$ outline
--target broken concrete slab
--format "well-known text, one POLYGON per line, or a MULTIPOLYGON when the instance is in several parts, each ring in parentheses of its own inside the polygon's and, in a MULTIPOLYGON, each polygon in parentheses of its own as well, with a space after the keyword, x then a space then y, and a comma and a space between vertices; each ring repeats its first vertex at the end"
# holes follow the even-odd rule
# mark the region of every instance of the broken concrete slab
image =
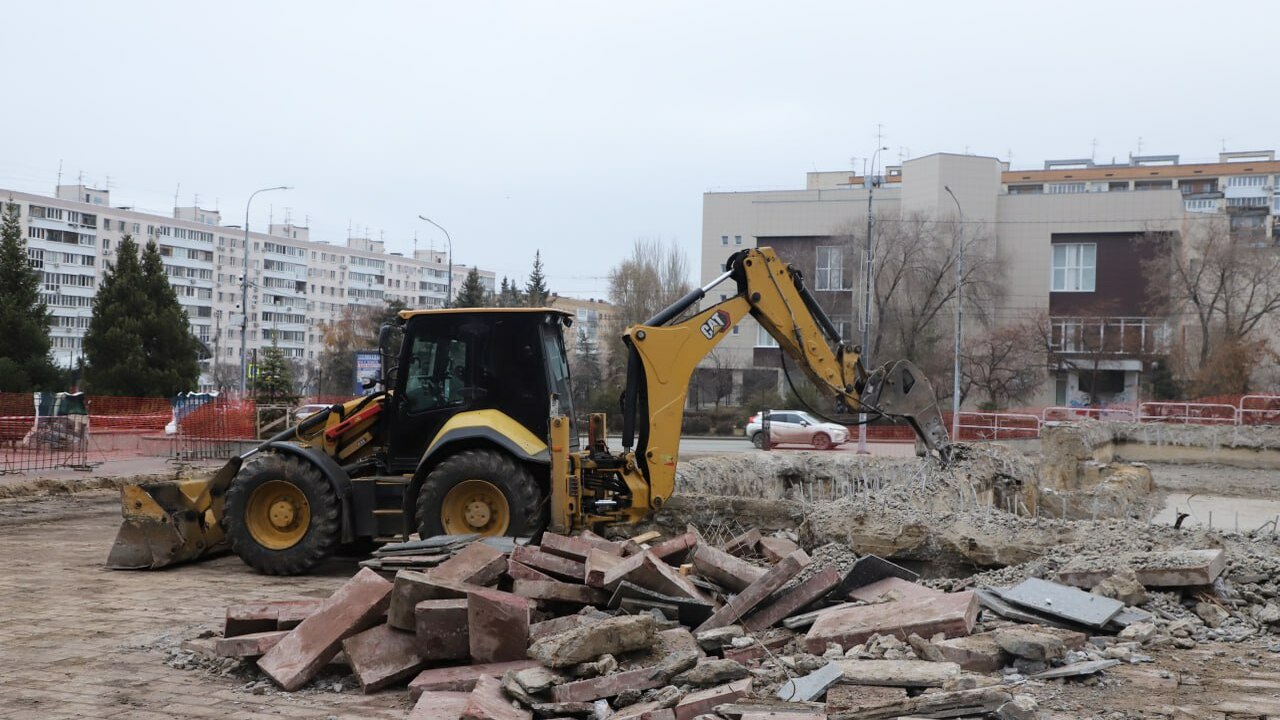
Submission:
POLYGON ((1066 653, 1065 643, 1057 635, 1032 627, 1015 627, 995 629, 993 636, 1000 648, 1010 655, 1027 660, 1048 662, 1062 658, 1066 653))
POLYGON ((570 630, 580 626, 614 617, 608 614, 588 606, 577 614, 567 615, 535 623, 530 626, 530 640, 535 641, 547 636, 570 630))
POLYGON ((932 717, 936 718, 969 716, 980 717, 1013 700, 1013 694, 1001 688, 984 687, 972 689, 948 692, 927 693, 908 698, 867 702, 854 707, 828 716, 830 720, 891 720, 895 718, 932 717))
POLYGON ((475 662, 490 663, 513 661, 525 658, 528 642, 532 602, 520 596, 496 590, 476 589, 468 593, 468 635, 470 655, 475 662))
POLYGON ((697 628, 698 632, 739 622, 752 610, 788 582, 809 563, 810 557, 802 550, 797 550, 770 569, 759 579, 734 597, 697 628))
POLYGON ((776 563, 780 561, 788 555, 800 549, 796 543, 788 539, 779 537, 773 537, 763 537, 758 541, 758 546, 765 559, 772 563, 776 563))
POLYGON ((945 593, 914 582, 909 581, 896 577, 889 577, 852 589, 848 594, 849 598, 869 603, 886 602, 902 600, 915 601, 939 596, 945 593))
POLYGON ((864 606, 857 606, 819 615, 807 634, 804 643, 806 649, 813 654, 823 654, 831 641, 847 648, 862 643, 874 634, 891 635, 904 639, 912 633, 925 637, 932 637, 938 633, 951 637, 967 635, 972 631, 978 611, 977 599, 971 592, 948 594, 915 602, 903 601, 864 606))
POLYGON ((532 720, 532 713, 514 706, 505 695, 501 683, 493 678, 484 676, 478 678, 461 716, 461 720, 532 720))
POLYGON ((797 586, 785 592, 770 604, 756 611, 743 622, 744 627, 753 632, 758 632, 773 626, 827 595, 839 582, 840 576, 836 568, 826 567, 808 578, 797 586))
POLYGON ((388 611, 388 622, 395 628, 408 631, 415 631, 415 605, 424 600, 465 598, 469 586, 448 580, 435 578, 425 573, 412 570, 401 570, 396 574, 388 611))
POLYGON ((665 678, 654 676, 654 668, 646 667, 599 677, 562 684, 553 688, 551 692, 553 701, 557 703, 578 702, 586 702, 603 698, 613 697, 627 690, 642 691, 666 685, 665 678))
POLYGON ((1225 550, 1220 549, 1201 549, 1127 553, 1111 557, 1093 558, 1076 558, 1069 562, 1059 572, 1059 578, 1062 582, 1078 587, 1091 588, 1101 583, 1122 567, 1132 567, 1139 583, 1147 587, 1187 587, 1211 585, 1226 568, 1225 550))
POLYGON ((286 690, 293 691, 302 687, 338 652, 342 640, 380 622, 386 613, 393 585, 372 570, 362 569, 318 607, 314 613, 292 630, 264 655, 257 664, 272 680, 286 690))
POLYGON ((699 715, 710 712, 717 705, 732 702, 750 693, 752 686, 752 678, 745 678, 736 682, 688 694, 675 706, 675 715, 677 720, 691 720, 699 715))
POLYGON ((849 602, 830 606, 816 610, 788 617, 782 623, 785 628, 792 630, 801 630, 810 627, 816 620, 820 616, 852 607, 857 607, 861 604, 853 602, 849 602))
POLYGON ((695 639, 699 647, 706 652, 719 652, 729 645, 733 640, 744 636, 745 631, 742 625, 728 625, 708 630, 700 631, 695 634, 695 639))
POLYGON ((864 705, 900 701, 907 698, 907 692, 906 688, 851 685, 835 684, 826 691, 825 706, 828 713, 832 713, 850 709, 864 705))
POLYGON ((731 591, 740 592, 765 574, 768 570, 704 543, 699 545, 694 553, 693 564, 696 571, 704 577, 731 591))
POLYGON ((594 703, 586 702, 571 702, 569 703, 536 703, 531 708, 536 718, 547 719, 569 717, 585 718, 594 714, 594 703))
POLYGON ((540 571, 560 580, 582 583, 585 579, 585 566, 583 562, 555 555, 530 546, 518 546, 512 550, 510 559, 540 571))
POLYGON ((835 663, 829 663, 821 668, 806 675, 789 680, 783 684, 776 694, 779 699, 794 702, 803 702, 814 701, 822 697, 830 687, 841 680, 843 676, 843 668, 835 663))
POLYGON ((1001 594, 1003 600, 1051 616, 1090 627, 1101 628, 1124 608, 1124 604, 1116 600, 1085 592, 1079 589, 1035 578, 1029 578, 1013 588, 1001 594))
POLYGON ((832 663, 838 666, 842 674, 840 682, 848 684, 916 688, 941 687, 949 680, 959 677, 961 669, 958 664, 947 662, 932 662, 920 660, 839 660, 832 663))
POLYGON ((1120 664, 1118 659, 1079 662, 1052 669, 1029 676, 1032 679, 1040 680, 1061 678, 1093 674, 1114 666, 1120 664))
POLYGON ((467 658, 470 652, 468 603, 466 599, 423 600, 415 606, 415 632, 419 654, 426 660, 451 660, 467 658))
POLYGON ((776 700, 753 699, 749 698, 741 702, 725 703, 715 706, 714 711, 717 715, 733 720, 765 714, 776 718, 780 716, 795 716, 796 720, 816 720, 825 715, 825 703, 815 702, 787 702, 776 700))
POLYGON ((704 601, 704 597, 688 578, 647 551, 626 558, 622 562, 607 570, 603 579, 605 590, 614 591, 622 581, 666 595, 704 601))
POLYGON ((251 633, 232 637, 218 638, 214 645, 214 652, 220 657, 253 658, 262 656, 290 632, 286 630, 274 630, 272 631, 251 633))
POLYGON ((414 676, 426 665, 426 659, 419 654, 417 635, 394 629, 385 623, 344 639, 342 646, 354 674, 361 685, 362 691, 367 694, 414 676))
POLYGON ((409 720, 459 720, 469 700, 470 692, 425 692, 420 694, 409 716, 409 720))
POLYGON ((512 670, 517 671, 541 666, 536 660, 523 659, 517 661, 498 663, 487 663, 464 666, 433 668, 421 671, 409 684, 410 697, 416 699, 425 692, 448 691, 469 692, 473 689, 478 678, 483 677, 497 678, 512 670))
POLYGON ((983 587, 973 591, 982 607, 1002 617, 1018 622, 1070 629, 1072 625, 1052 617, 1027 610, 1004 601, 997 589, 983 587))
POLYGON ((919 581, 919 575, 909 570, 875 555, 868 554, 856 560, 840 583, 832 593, 833 599, 842 600, 847 598, 850 591, 889 577, 894 577, 911 582, 919 581))
POLYGON ((495 583, 506 569, 507 562, 505 554, 485 543, 473 542, 441 564, 428 571, 429 577, 460 583, 484 586, 495 583))
POLYGON ((741 679, 747 676, 749 672, 747 668, 736 661, 718 658, 705 658, 698 661, 695 666, 675 676, 672 680, 672 684, 679 686, 691 685, 701 687, 720 685, 741 679))
POLYGON ((946 661, 957 663, 965 671, 984 673, 997 672, 1010 662, 1010 658, 996 641, 993 632, 986 632, 932 643, 933 647, 939 652, 946 661))
POLYGON ((578 584, 565 583, 553 580, 524 580, 518 579, 514 582, 513 593, 532 600, 551 602, 570 603, 586 605, 602 605, 608 602, 610 596, 603 591, 578 584))
POLYGON ((779 653, 794 639, 789 636, 779 636, 762 642, 758 640, 750 646, 739 648, 725 648, 722 655, 727 659, 731 659, 743 663, 750 663, 765 657, 770 653, 779 653))
POLYGON ((585 584, 593 588, 603 589, 605 586, 604 579, 608 571, 623 561, 622 557, 593 547, 585 560, 586 573, 585 584))
POLYGON ((591 660, 604 654, 620 654, 650 647, 654 643, 655 625, 654 617, 647 615, 616 617, 580 626, 567 631, 541 638, 528 647, 528 657, 538 660, 548 667, 563 668, 591 660))
POLYGON ((293 600, 255 603, 245 603, 228 606, 225 613, 224 638, 247 634, 290 629, 298 624, 317 609, 323 601, 318 599, 293 600), (284 615, 283 624, 281 619, 284 615))

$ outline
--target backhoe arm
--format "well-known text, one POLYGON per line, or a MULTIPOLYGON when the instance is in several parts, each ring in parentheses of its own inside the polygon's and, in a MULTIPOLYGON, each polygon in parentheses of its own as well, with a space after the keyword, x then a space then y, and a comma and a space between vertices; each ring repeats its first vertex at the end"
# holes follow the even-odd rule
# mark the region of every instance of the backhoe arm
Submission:
MULTIPOLYGON (((633 509, 657 508, 673 492, 684 408, 690 380, 697 366, 747 314, 752 315, 777 341, 782 352, 801 369, 819 391, 833 400, 837 414, 849 415, 865 408, 871 415, 910 423, 924 448, 938 452, 945 462, 949 457, 949 443, 931 385, 913 364, 903 360, 867 373, 859 362, 858 348, 842 342, 834 325, 810 294, 799 271, 781 261, 770 247, 739 251, 730 258, 727 271, 707 285, 693 291, 645 323, 629 327, 623 336, 629 355, 627 386, 623 402, 623 451, 634 449, 635 464, 647 481, 647 489, 631 481, 633 509), (691 308, 715 286, 731 279, 739 286, 736 295, 682 320, 673 322, 691 308)), ((857 423, 856 417, 847 417, 847 423, 857 423)))

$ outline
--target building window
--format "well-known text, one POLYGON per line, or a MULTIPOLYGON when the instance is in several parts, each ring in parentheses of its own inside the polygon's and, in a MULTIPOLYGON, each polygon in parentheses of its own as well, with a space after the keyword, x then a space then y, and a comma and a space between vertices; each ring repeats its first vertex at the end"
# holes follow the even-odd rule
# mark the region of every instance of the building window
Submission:
POLYGON ((1096 244, 1092 243, 1053 244, 1052 292, 1091 292, 1095 291, 1096 265, 1096 244))
POLYGON ((735 235, 734 238, 734 244, 737 245, 742 245, 742 236, 740 235, 735 235))
POLYGON ((1081 193, 1086 192, 1086 183, 1082 182, 1070 182, 1068 183, 1051 183, 1047 185, 1047 193, 1052 194, 1081 193))
POLYGON ((1231 176, 1227 178, 1227 187, 1261 187, 1266 186, 1268 177, 1264 175, 1240 175, 1238 176, 1231 176))
POLYGON ((815 290, 837 290, 848 289, 843 286, 842 272, 843 268, 843 248, 830 246, 818 246, 816 250, 815 275, 815 290))
POLYGON ((767 348, 778 347, 778 341, 761 325, 757 325, 757 334, 756 347, 765 347, 767 348))
POLYGON ((721 241, 723 246, 727 246, 729 243, 729 239, 728 235, 722 235, 721 237, 721 241))

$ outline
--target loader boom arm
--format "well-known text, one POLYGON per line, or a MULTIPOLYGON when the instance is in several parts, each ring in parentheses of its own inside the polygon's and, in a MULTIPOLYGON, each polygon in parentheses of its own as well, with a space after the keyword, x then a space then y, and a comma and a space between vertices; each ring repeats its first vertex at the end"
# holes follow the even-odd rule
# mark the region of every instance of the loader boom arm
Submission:
POLYGON ((780 260, 771 248, 763 247, 735 252, 722 276, 682 298, 644 324, 629 327, 623 335, 629 358, 623 413, 623 451, 634 449, 635 464, 647 480, 649 498, 642 505, 656 509, 673 492, 686 396, 695 368, 747 314, 753 316, 778 343, 781 352, 796 364, 822 394, 832 400, 836 413, 848 415, 867 405, 875 415, 910 423, 924 447, 948 460, 950 446, 931 385, 913 365, 904 361, 885 366, 869 374, 859 362, 859 348, 843 343, 834 325, 809 292, 799 271, 780 260), (674 321, 703 298, 712 287, 732 279, 738 285, 736 294, 683 320, 674 321))

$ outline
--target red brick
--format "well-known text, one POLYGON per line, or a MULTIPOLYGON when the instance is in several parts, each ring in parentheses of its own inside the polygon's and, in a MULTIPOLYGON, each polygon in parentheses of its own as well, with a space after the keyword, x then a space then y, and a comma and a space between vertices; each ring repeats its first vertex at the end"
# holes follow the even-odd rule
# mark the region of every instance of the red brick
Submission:
POLYGON ((760 530, 753 528, 732 539, 723 546, 723 551, 732 555, 738 556, 753 553, 762 538, 760 530))
POLYGON ((593 546, 591 543, 579 538, 568 537, 548 532, 543 534, 539 547, 544 552, 574 560, 580 562, 584 562, 593 546))
POLYGON ((551 689, 553 701, 558 703, 571 702, 585 702, 603 698, 613 697, 629 689, 643 691, 664 685, 661 676, 654 677, 655 668, 649 667, 573 682, 560 684, 551 689))
POLYGON ((414 699, 427 692, 444 691, 470 692, 480 677, 498 678, 511 670, 521 670, 541 666, 541 662, 525 659, 517 661, 437 668, 424 670, 413 680, 409 684, 410 696, 414 699))
POLYGON ((661 703, 657 701, 636 703, 619 709, 613 714, 609 716, 610 720, 640 720, 644 715, 661 709, 661 703))
POLYGON ((555 581, 515 580, 513 591, 517 595, 534 600, 554 602, 576 603, 586 605, 605 605, 610 597, 602 591, 582 585, 555 581))
POLYGON ((870 603, 901 600, 910 601, 916 601, 939 597, 945 593, 914 582, 895 577, 888 577, 861 587, 855 588, 848 593, 848 597, 852 599, 870 603))
POLYGON ((781 596, 773 603, 751 615, 743 624, 748 631, 757 632, 768 628, 797 612, 826 595, 841 581, 840 573, 834 568, 826 567, 781 596))
POLYGON ((764 575, 767 570, 704 543, 699 545, 694 554, 693 563, 695 570, 702 576, 731 591, 740 592, 764 575))
POLYGON ((513 580, 540 580, 553 581, 556 579, 547 574, 516 561, 508 559, 507 564, 507 573, 513 580))
POLYGON ((470 692, 454 692, 440 691, 438 692, 425 692, 420 695, 410 715, 408 720, 459 720, 470 698, 470 692))
POLYGON ((623 580, 662 594, 705 601, 704 596, 689 579, 648 552, 644 552, 627 558, 622 562, 607 571, 604 577, 605 588, 611 591, 623 580))
POLYGON ((784 538, 772 537, 762 537, 759 541, 758 545, 762 553, 769 562, 774 563, 780 562, 783 558, 799 549, 798 545, 790 540, 784 538))
POLYGON ((288 630, 294 628, 314 612, 320 606, 321 600, 308 601, 280 604, 277 620, 277 630, 288 630))
POLYGON ((224 657, 255 658, 263 655, 280 641, 290 631, 284 630, 274 630, 265 632, 252 633, 228 638, 218 638, 215 643, 215 651, 218 656, 224 657))
POLYGON ((809 556, 798 549, 765 573, 762 577, 735 596, 698 627, 697 631, 710 630, 739 622, 744 617, 753 609, 788 582, 810 561, 809 556))
POLYGON ((525 546, 516 546, 511 555, 511 559, 521 563, 559 579, 572 581, 580 583, 585 580, 585 565, 581 562, 544 552, 536 548, 525 546))
POLYGON ((308 682, 339 650, 343 639, 379 623, 387 610, 392 584, 367 567, 362 569, 320 605, 316 612, 303 621, 259 660, 257 665, 275 682, 288 691, 297 690, 308 682))
POLYGON ((444 562, 428 572, 429 577, 436 579, 483 586, 495 583, 506 569, 506 557, 504 553, 483 542, 476 541, 470 544, 444 562))
POLYGON ((696 532, 687 532, 650 547, 649 552, 656 557, 676 566, 684 561, 690 552, 696 548, 700 539, 696 532))
POLYGON ((519 660, 525 657, 529 641, 530 612, 532 604, 529 600, 514 594, 488 589, 476 589, 467 595, 470 656, 474 662, 489 663, 519 660))
POLYGON ((579 539, 590 544, 595 548, 603 551, 609 554, 621 557, 625 554, 624 546, 618 542, 610 541, 588 530, 584 530, 578 536, 579 539))
POLYGON ((765 657, 770 652, 777 654, 790 643, 793 638, 789 636, 783 636, 763 641, 763 648, 759 642, 743 648, 727 648, 722 652, 725 659, 734 660, 740 663, 746 663, 755 661, 765 657))
POLYGON ((317 599, 294 600, 231 605, 226 608, 224 631, 223 635, 227 638, 240 635, 286 629, 290 629, 318 608, 322 601, 317 599), (296 619, 289 627, 280 627, 280 620, 282 613, 291 620, 296 619))
POLYGON ((485 676, 478 679, 461 716, 461 720, 532 720, 532 713, 512 705, 497 679, 485 676))
POLYGON ((342 642, 343 650, 354 673, 361 685, 362 691, 367 694, 409 678, 422 669, 427 661, 419 654, 417 638, 414 634, 394 629, 388 625, 382 624, 347 638, 342 642))
POLYGON ((674 707, 676 720, 690 720, 699 715, 710 712, 717 705, 732 702, 750 693, 752 685, 751 678, 745 678, 739 681, 688 694, 674 707))
POLYGON ((914 601, 901 601, 853 607, 821 614, 807 633, 804 644, 806 650, 819 654, 825 650, 828 642, 835 642, 846 648, 862 643, 873 634, 893 634, 904 641, 912 632, 927 639, 940 631, 949 637, 967 636, 972 630, 978 610, 977 598, 970 592, 946 594, 914 601))
POLYGON ((676 720, 676 717, 674 708, 664 708, 643 713, 638 720, 676 720))
POLYGON ((468 603, 466 599, 424 600, 415 606, 415 632, 419 654, 426 660, 453 660, 466 658, 470 655, 468 603))
POLYGON ((388 623, 399 630, 415 631, 414 608, 420 601, 437 599, 454 599, 465 598, 468 590, 475 587, 448 580, 436 578, 425 573, 411 570, 401 570, 396 574, 388 612, 388 623))
POLYGON ((585 583, 590 587, 604 589, 604 577, 610 569, 624 561, 620 555, 614 555, 594 547, 586 559, 586 574, 585 583))

